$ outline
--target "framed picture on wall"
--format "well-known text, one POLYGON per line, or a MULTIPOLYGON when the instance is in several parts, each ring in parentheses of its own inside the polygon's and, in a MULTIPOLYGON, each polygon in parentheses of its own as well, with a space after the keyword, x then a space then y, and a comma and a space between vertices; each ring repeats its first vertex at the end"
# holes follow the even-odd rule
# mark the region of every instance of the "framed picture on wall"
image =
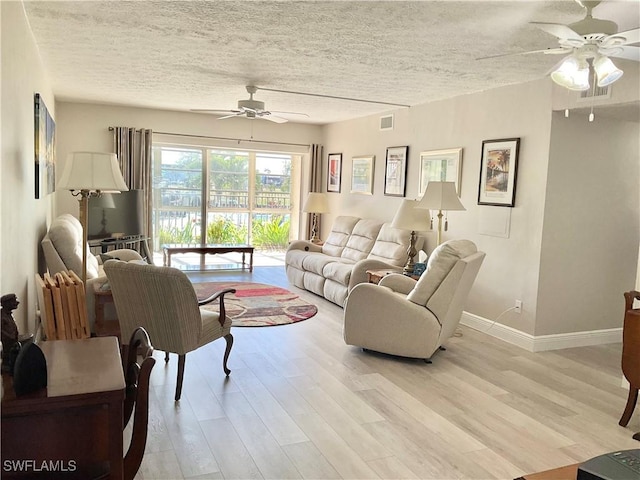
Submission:
POLYGON ((507 139, 487 140, 482 142, 482 151, 478 198, 478 205, 488 205, 512 207, 515 205, 515 197, 517 170, 520 138, 511 138, 507 139))
POLYGON ((368 156, 353 157, 352 162, 352 170, 351 189, 350 193, 353 193, 369 195, 373 195, 373 183, 374 169, 373 171, 375 157, 373 154, 368 156))
POLYGON ((332 192, 339 193, 341 189, 342 153, 330 153, 328 156, 327 188, 327 192, 332 192))
POLYGON ((401 146, 387 148, 386 155, 385 174, 384 191, 384 195, 404 197, 406 190, 407 160, 408 146, 401 146))
POLYGON ((37 92, 34 96, 35 144, 34 142, 35 154, 35 198, 40 199, 55 191, 55 123, 50 115, 46 106, 40 94, 37 92))
POLYGON ((450 182, 454 182, 458 196, 460 196, 460 192, 462 160, 462 148, 454 148, 452 149, 426 151, 420 153, 419 198, 423 196, 429 181, 450 182))

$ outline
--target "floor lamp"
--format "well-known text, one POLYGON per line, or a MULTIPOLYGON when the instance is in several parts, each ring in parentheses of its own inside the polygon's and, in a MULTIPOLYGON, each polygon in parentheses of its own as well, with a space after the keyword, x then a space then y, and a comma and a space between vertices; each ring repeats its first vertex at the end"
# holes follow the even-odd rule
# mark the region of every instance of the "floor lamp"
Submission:
POLYGON ((303 212, 312 213, 313 216, 310 242, 315 243, 320 243, 321 241, 317 235, 318 231, 317 218, 318 214, 330 212, 329 211, 326 194, 317 192, 310 192, 303 207, 303 212))
MULTIPOLYGON (((440 182, 430 181, 422 198, 416 208, 420 209, 437 210, 438 223, 437 230, 437 246, 441 245, 442 225, 443 211, 457 211, 466 210, 460 201, 457 194, 454 182, 440 182)), ((445 217, 444 231, 448 231, 448 221, 445 217)))
POLYGON ((100 196, 104 192, 119 192, 128 190, 119 168, 116 154, 112 153, 88 152, 74 152, 69 154, 57 188, 70 190, 72 195, 78 197, 79 203, 79 217, 83 233, 82 256, 82 281, 86 286, 87 254, 87 240, 88 198, 100 196))
POLYGON ((420 201, 415 200, 405 199, 396 213, 390 225, 394 228, 402 229, 411 231, 410 238, 410 243, 407 251, 408 259, 403 271, 406 273, 412 273, 414 269, 414 258, 418 252, 415 247, 416 239, 416 231, 426 231, 430 229, 430 216, 428 211, 426 216, 424 210, 416 208, 420 201))

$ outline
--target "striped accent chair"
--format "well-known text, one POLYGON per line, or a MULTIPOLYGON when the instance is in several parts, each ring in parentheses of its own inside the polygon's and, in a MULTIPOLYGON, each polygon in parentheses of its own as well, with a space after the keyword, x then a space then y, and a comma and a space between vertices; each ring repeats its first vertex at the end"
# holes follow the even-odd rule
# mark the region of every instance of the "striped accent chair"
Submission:
POLYGON ((188 277, 180 270, 169 267, 161 267, 144 263, 134 263, 115 260, 108 260, 103 267, 109 281, 120 325, 121 338, 129 338, 136 328, 142 327, 147 331, 155 349, 165 352, 165 363, 169 358, 169 353, 178 354, 178 367, 175 400, 180 400, 182 387, 186 354, 220 338, 224 337, 226 341, 226 348, 223 359, 223 369, 226 375, 230 374, 227 362, 233 343, 233 337, 230 332, 231 320, 225 315, 224 294, 234 293, 236 289, 227 289, 217 292, 209 298, 199 301, 188 277), (219 313, 198 308, 215 300, 219 301, 219 313))

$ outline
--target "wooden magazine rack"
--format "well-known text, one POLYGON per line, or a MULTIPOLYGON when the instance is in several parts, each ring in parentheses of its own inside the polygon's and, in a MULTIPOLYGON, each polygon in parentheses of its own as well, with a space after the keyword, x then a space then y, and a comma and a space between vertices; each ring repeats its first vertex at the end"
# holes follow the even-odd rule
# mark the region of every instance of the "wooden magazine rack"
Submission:
POLYGON ((47 340, 62 340, 90 338, 90 331, 87 316, 87 310, 84 283, 73 271, 63 271, 52 276, 47 273, 42 277, 36 273, 36 286, 42 326, 47 340))

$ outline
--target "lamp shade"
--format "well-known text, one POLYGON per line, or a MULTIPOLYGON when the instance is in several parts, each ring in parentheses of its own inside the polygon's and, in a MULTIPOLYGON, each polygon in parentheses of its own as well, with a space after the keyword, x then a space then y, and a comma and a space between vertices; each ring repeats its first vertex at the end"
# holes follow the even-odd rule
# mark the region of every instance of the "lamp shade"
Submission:
POLYGON ((58 184, 60 189, 98 191, 107 192, 109 191, 116 192, 128 190, 121 173, 119 167, 116 154, 112 153, 90 152, 74 152, 68 155, 64 170, 58 184))
POLYGON ((422 209, 418 209, 416 208, 419 203, 417 200, 404 199, 396 213, 392 221, 391 226, 395 228, 414 231, 426 231, 430 229, 430 214, 422 209))
POLYGON ((623 71, 617 68, 613 62, 607 56, 599 56, 593 61, 593 65, 597 78, 597 85, 600 87, 605 87, 615 82, 623 75, 623 71))
POLYGON ((554 71, 550 75, 553 81, 559 85, 571 90, 580 91, 589 90, 589 68, 587 63, 583 61, 579 61, 575 56, 569 56, 564 59, 559 67, 554 71))
POLYGON ((328 213, 329 211, 326 195, 327 194, 315 192, 310 192, 304 205, 303 211, 309 213, 328 213))
POLYGON ((456 192, 455 183, 453 182, 442 182, 430 181, 422 198, 416 208, 421 209, 428 209, 448 211, 453 210, 466 210, 460 201, 456 192))

